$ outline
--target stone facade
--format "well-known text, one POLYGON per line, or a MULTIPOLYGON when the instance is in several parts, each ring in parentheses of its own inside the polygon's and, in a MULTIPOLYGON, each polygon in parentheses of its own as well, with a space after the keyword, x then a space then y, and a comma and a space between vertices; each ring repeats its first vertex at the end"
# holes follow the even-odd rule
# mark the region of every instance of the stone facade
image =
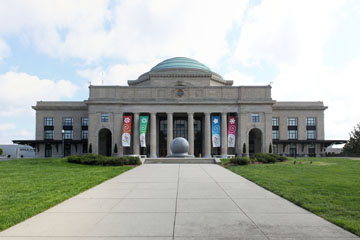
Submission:
POLYGON ((64 118, 69 117, 73 119, 71 131, 73 131, 72 139, 65 139, 71 146, 70 154, 84 154, 91 144, 93 153, 101 153, 102 139, 107 136, 111 155, 143 154, 149 157, 160 157, 170 153, 170 142, 179 132, 188 138, 190 146, 190 154, 194 154, 198 157, 208 157, 216 155, 242 155, 244 143, 246 147, 246 153, 268 152, 270 145, 275 145, 278 154, 293 154, 296 145, 295 154, 309 155, 308 146, 315 147, 315 155, 323 153, 324 148, 320 141, 324 139, 324 112, 326 108, 322 102, 277 102, 271 98, 271 86, 232 86, 232 81, 224 80, 221 76, 202 67, 178 65, 169 59, 158 65, 147 73, 143 74, 136 80, 128 81, 129 86, 89 86, 89 99, 82 102, 39 102, 33 107, 36 111, 36 139, 33 143, 37 148, 37 157, 45 157, 45 143, 49 153, 51 144, 51 157, 63 156, 62 147, 62 134, 64 118), (211 118, 214 114, 221 117, 221 148, 213 148, 211 144, 211 118), (123 116, 132 115, 132 142, 131 147, 122 147, 121 136, 123 116), (237 122, 236 143, 235 148, 228 148, 227 135, 228 116, 237 116, 237 122), (139 119, 140 115, 149 115, 149 121, 148 130, 146 134, 147 148, 140 148, 139 141, 139 119), (45 139, 44 134, 45 130, 50 128, 44 126, 44 120, 47 116, 53 118, 53 139, 45 139), (295 139, 289 139, 289 131, 294 130, 296 126, 288 126, 289 118, 297 118, 297 135, 295 139), (315 126, 307 127, 308 118, 315 118, 315 126), (309 139, 306 131, 316 131, 315 138, 309 139), (88 118, 88 123, 86 127, 82 126, 82 118, 88 118), (85 128, 88 132, 87 139, 83 139, 82 132, 85 128), (273 117, 278 118, 279 126, 273 126, 273 117), (101 129, 108 129, 110 134, 102 136, 101 129), (273 130, 278 131, 278 139, 273 139, 273 130), (114 153, 115 143, 119 151, 114 153), (104 113, 106 117, 106 121, 101 120, 104 113), (178 129, 186 125, 182 132, 178 129), (166 131, 162 128, 166 125, 166 131))

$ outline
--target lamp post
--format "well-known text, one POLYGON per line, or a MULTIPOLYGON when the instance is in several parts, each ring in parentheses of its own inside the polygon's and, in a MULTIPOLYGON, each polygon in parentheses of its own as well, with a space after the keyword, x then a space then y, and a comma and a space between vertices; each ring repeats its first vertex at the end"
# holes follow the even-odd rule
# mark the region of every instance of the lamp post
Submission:
POLYGON ((62 149, 63 157, 64 159, 65 155, 64 148, 65 150, 64 145, 64 134, 65 130, 63 128, 62 131, 62 149))

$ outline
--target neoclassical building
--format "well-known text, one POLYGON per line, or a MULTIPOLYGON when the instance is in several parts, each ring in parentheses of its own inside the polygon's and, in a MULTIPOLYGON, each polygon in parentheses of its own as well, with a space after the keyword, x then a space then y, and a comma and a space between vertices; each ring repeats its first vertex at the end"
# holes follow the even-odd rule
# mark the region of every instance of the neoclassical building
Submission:
POLYGON ((14 140, 15 143, 29 144, 35 147, 37 157, 60 157, 64 155, 84 154, 89 152, 106 155, 143 155, 154 158, 167 156, 170 152, 170 141, 176 137, 183 137, 188 140, 190 147, 189 154, 207 158, 220 155, 224 157, 230 155, 254 154, 260 152, 269 152, 271 147, 274 153, 289 155, 316 156, 324 153, 325 147, 334 141, 324 140, 324 111, 328 108, 321 102, 281 102, 271 98, 271 86, 233 86, 233 81, 226 80, 203 64, 190 58, 176 57, 161 62, 135 80, 128 80, 128 86, 89 86, 89 97, 86 101, 72 102, 60 101, 56 102, 40 101, 33 108, 36 112, 36 139, 31 141, 14 140), (145 131, 141 124, 140 119, 146 124, 145 131), (228 137, 233 133, 233 138, 228 137))

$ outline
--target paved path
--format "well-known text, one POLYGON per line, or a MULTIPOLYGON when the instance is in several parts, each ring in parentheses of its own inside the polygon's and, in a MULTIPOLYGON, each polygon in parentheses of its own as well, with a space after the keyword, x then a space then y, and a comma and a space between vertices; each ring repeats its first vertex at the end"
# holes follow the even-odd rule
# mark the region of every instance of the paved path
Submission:
POLYGON ((236 239, 257 240, 264 239, 281 240, 300 239, 304 240, 317 239, 360 239, 352 234, 302 209, 245 179, 217 165, 169 165, 155 164, 140 166, 93 188, 7 230, 0 233, 0 239, 8 240, 27 239, 53 239, 60 240, 79 239, 102 240, 108 239, 131 240, 159 239, 164 240, 176 239, 180 240, 191 239, 236 239))

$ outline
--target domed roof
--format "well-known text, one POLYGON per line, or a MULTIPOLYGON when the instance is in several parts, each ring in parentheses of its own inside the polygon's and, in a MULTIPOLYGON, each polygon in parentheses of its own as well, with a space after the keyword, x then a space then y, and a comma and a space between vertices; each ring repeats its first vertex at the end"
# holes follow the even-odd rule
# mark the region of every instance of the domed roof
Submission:
POLYGON ((206 71, 211 71, 208 67, 201 63, 193 59, 184 57, 176 57, 168 59, 167 59, 161 62, 155 66, 150 70, 151 72, 156 71, 158 71, 166 69, 196 69, 206 71))

